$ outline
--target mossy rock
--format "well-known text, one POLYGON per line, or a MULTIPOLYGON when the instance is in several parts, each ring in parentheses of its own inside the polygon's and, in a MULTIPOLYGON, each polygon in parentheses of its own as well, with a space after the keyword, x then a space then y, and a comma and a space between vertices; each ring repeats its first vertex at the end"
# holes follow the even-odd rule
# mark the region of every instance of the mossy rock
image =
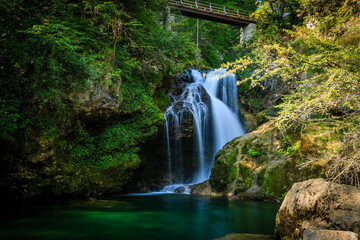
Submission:
POLYGON ((267 122, 268 120, 268 111, 270 110, 266 109, 262 111, 256 115, 256 120, 258 125, 260 125, 267 122))
POLYGON ((300 173, 296 166, 295 161, 284 161, 286 162, 281 162, 274 167, 270 167, 265 170, 259 172, 258 178, 258 183, 262 183, 262 190, 268 195, 277 199, 283 199, 286 193, 297 180, 300 179, 300 173), (263 171, 266 171, 265 175, 263 171))
POLYGON ((217 191, 220 192, 224 191, 227 187, 227 185, 236 180, 237 174, 237 169, 235 165, 234 164, 236 161, 238 154, 238 149, 236 149, 229 154, 225 152, 218 154, 217 155, 215 161, 209 181, 212 188, 213 188, 217 191))
POLYGON ((263 167, 257 174, 257 179, 256 177, 257 183, 260 187, 261 186, 264 184, 266 179, 265 176, 267 168, 265 167, 263 167))
POLYGON ((253 170, 249 167, 246 165, 242 163, 240 163, 238 167, 239 167, 239 173, 238 182, 237 180, 238 186, 237 191, 244 192, 250 188, 252 184, 253 180, 253 170))
POLYGON ((223 149, 216 154, 215 162, 209 181, 212 188, 219 193, 231 192, 240 197, 255 199, 281 200, 294 183, 312 178, 325 177, 327 169, 330 163, 324 159, 319 160, 310 164, 304 168, 301 167, 304 161, 305 156, 317 154, 318 150, 314 151, 307 148, 315 146, 322 149, 330 147, 331 150, 336 150, 338 134, 333 136, 320 136, 316 128, 309 127, 306 131, 301 134, 296 131, 289 131, 284 134, 279 134, 279 132, 274 126, 272 121, 264 124, 254 131, 243 136, 237 138, 226 144, 223 149), (303 139, 310 139, 312 144, 307 145, 305 150, 303 139))
POLYGON ((327 162, 325 161, 317 161, 305 168, 303 172, 306 180, 308 179, 317 178, 326 178, 326 166, 327 162))
POLYGON ((275 116, 276 112, 276 109, 273 107, 266 109, 262 111, 256 115, 257 124, 260 125, 261 125, 269 121, 269 116, 275 116))

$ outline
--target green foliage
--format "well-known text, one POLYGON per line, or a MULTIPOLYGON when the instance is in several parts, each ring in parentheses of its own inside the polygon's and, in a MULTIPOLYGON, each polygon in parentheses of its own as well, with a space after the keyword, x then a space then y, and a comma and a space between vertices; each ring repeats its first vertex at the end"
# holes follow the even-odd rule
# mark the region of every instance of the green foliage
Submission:
MULTIPOLYGON (((307 159, 301 159, 305 165, 315 163, 321 160, 327 161, 330 166, 326 174, 331 180, 358 186, 360 168, 358 152, 358 130, 352 127, 359 118, 360 100, 359 96, 360 88, 359 55, 360 47, 358 43, 360 29, 359 6, 359 1, 339 1, 326 4, 320 0, 300 0, 299 12, 309 15, 303 24, 290 30, 281 29, 277 23, 260 26, 261 28, 249 44, 250 52, 247 56, 242 58, 227 66, 238 72, 241 77, 240 85, 245 89, 249 87, 282 96, 281 100, 276 107, 276 114, 274 118, 276 125, 282 132, 282 136, 300 135, 309 136, 308 128, 315 128, 314 132, 319 131, 325 126, 332 127, 337 135, 343 133, 350 137, 340 138, 337 144, 340 148, 334 151, 328 149, 332 142, 330 133, 324 133, 322 137, 300 144, 283 141, 287 143, 276 153, 289 155, 294 153, 305 154, 307 159), (313 141, 322 141, 316 150, 311 151, 308 145, 313 141), (352 148, 346 147, 351 141, 352 148)), ((256 148, 248 145, 247 150, 256 148)), ((276 192, 282 192, 278 188, 276 192)))
MULTIPOLYGON (((236 27, 208 21, 203 20, 199 20, 199 56, 201 56, 200 60, 198 65, 203 66, 209 67, 209 66, 214 68, 225 62, 234 61, 239 55, 232 48, 239 43, 240 30, 236 27)), ((181 34, 186 38, 192 40, 195 44, 196 38, 196 19, 192 18, 185 18, 180 20, 175 21, 172 26, 173 30, 181 34)))
POLYGON ((249 149, 248 148, 247 153, 250 157, 254 157, 261 156, 261 153, 260 153, 253 149, 249 149))
POLYGON ((163 122, 163 116, 159 108, 166 106, 167 90, 170 86, 164 82, 185 68, 196 65, 196 52, 193 41, 187 34, 165 31, 159 23, 159 17, 166 1, 127 0, 123 1, 94 1, 90 0, 78 1, 32 0, 26 1, 20 0, 6 1, 0 0, 0 115, 0 141, 10 153, 28 143, 32 151, 38 140, 39 145, 44 144, 55 153, 48 158, 54 160, 59 168, 48 170, 46 178, 40 179, 38 169, 26 161, 6 152, 0 153, 0 158, 5 160, 1 173, 17 172, 17 165, 29 172, 22 180, 27 181, 27 176, 34 176, 35 182, 30 182, 27 190, 36 192, 53 184, 58 186, 51 190, 56 194, 94 190, 99 191, 119 191, 140 164, 139 152, 142 145, 157 133, 163 122), (110 97, 120 106, 103 110, 101 100, 96 99, 100 92, 106 94, 106 98, 110 97), (54 175, 60 175, 59 179, 53 180, 54 175), (87 107, 91 112, 83 112, 87 107), (16 145, 11 143, 19 141, 16 145))
POLYGON ((14 101, 10 103, 0 99, 0 116, 1 114, 0 123, 0 128, 1 130, 0 135, 0 139, 2 139, 8 141, 13 141, 14 139, 13 137, 14 133, 18 127, 18 123, 20 116, 18 109, 18 101, 14 101))
POLYGON ((120 123, 110 125, 97 134, 90 134, 78 121, 78 130, 69 135, 68 143, 66 147, 77 160, 80 165, 85 164, 93 168, 101 170, 121 164, 125 167, 129 167, 139 163, 139 158, 138 154, 140 150, 139 145, 144 143, 148 138, 156 134, 163 122, 163 118, 162 114, 150 97, 144 94, 139 92, 130 99, 129 102, 125 103, 122 110, 130 114, 137 113, 134 118, 131 118, 120 123))
MULTIPOLYGON (((109 90, 113 96, 120 99, 132 99, 134 93, 130 87, 136 90, 141 89, 136 94, 140 101, 132 102, 133 106, 149 96, 160 84, 160 80, 166 75, 170 76, 195 63, 195 52, 193 43, 183 34, 176 34, 164 31, 157 22, 157 14, 150 9, 156 10, 163 6, 164 2, 150 2, 138 0, 136 10, 132 1, 124 1, 119 3, 96 1, 85 1, 70 3, 63 1, 22 1, 18 0, 1 4, 1 38, 0 42, 1 74, 0 92, 1 96, 1 110, 10 118, 22 116, 19 124, 14 125, 14 121, 10 119, 2 122, 7 130, 3 138, 10 139, 8 133, 13 132, 20 126, 25 127, 28 123, 46 129, 61 125, 63 120, 71 118, 72 112, 71 107, 68 103, 68 96, 83 91, 91 91, 89 83, 109 90), (18 112, 14 112, 12 104, 16 100, 18 112)), ((142 108, 140 103, 136 108, 142 108)))
POLYGON ((256 143, 257 144, 253 144, 253 141, 257 138, 254 138, 246 140, 241 150, 243 154, 247 154, 250 157, 257 157, 262 156, 261 152, 262 146, 256 143))
POLYGON ((263 20, 259 23, 262 25, 273 25, 280 26, 283 28, 291 28, 294 24, 299 22, 299 17, 298 13, 300 4, 298 0, 269 0, 265 1, 256 1, 257 7, 255 12, 254 17, 263 20))
MULTIPOLYGON (((299 1, 301 8, 301 13, 304 14, 311 15, 315 15, 323 17, 328 17, 327 19, 331 18, 333 15, 333 13, 337 11, 344 4, 345 0, 335 1, 317 0, 299 0, 299 1)), ((351 0, 347 2, 356 2, 351 0)))
POLYGON ((283 149, 282 151, 282 149, 276 152, 278 154, 285 154, 289 155, 294 152, 298 149, 298 146, 293 146, 286 148, 285 152, 283 149))
MULTIPOLYGON (((358 69, 353 67, 360 64, 359 54, 355 54, 359 51, 359 44, 343 46, 342 42, 333 37, 333 32, 326 36, 305 27, 299 27, 294 31, 285 31, 296 39, 288 44, 276 43, 271 43, 260 38, 253 43, 257 45, 252 52, 252 58, 246 57, 238 60, 234 65, 239 69, 252 68, 253 70, 251 75, 242 81, 251 81, 251 86, 275 91, 286 84, 288 88, 293 89, 290 94, 283 98, 283 103, 279 105, 280 111, 277 120, 278 126, 284 129, 296 128, 314 120, 314 116, 323 116, 323 120, 355 113, 359 107, 360 102, 356 96, 360 89, 358 69)), ((341 24, 348 19, 353 26, 357 26, 357 20, 352 20, 351 15, 346 14, 352 9, 345 8, 348 10, 338 10, 340 12, 332 16, 341 24)), ((336 32, 340 26, 337 26, 331 31, 336 32)))

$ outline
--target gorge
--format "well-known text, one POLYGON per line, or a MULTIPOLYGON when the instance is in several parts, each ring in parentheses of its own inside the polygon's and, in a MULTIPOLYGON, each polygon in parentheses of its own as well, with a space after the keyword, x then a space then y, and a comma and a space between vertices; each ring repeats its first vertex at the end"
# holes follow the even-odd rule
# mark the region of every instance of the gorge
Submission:
POLYGON ((323 0, 214 0, 210 2, 190 0, 133 0, 111 1, 89 0, 0 0, 0 186, 1 200, 0 239, 7 239, 219 239, 337 239, 357 239, 360 232, 360 54, 360 0, 327 1, 323 0), (221 23, 238 23, 229 26, 221 23))

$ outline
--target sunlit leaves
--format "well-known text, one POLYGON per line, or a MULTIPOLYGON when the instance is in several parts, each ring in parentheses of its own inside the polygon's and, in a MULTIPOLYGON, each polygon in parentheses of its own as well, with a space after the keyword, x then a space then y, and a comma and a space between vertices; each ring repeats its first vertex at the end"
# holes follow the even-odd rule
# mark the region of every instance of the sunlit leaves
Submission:
MULTIPOLYGON (((287 45, 274 42, 263 41, 263 37, 258 37, 256 42, 251 45, 255 48, 251 51, 251 57, 241 58, 230 64, 224 64, 223 67, 229 68, 240 75, 239 84, 250 81, 252 87, 257 86, 274 91, 284 82, 290 90, 290 94, 284 97, 280 106, 279 117, 276 118, 278 127, 284 130, 302 127, 314 120, 312 116, 319 115, 324 119, 332 119, 339 116, 346 116, 359 113, 360 105, 360 75, 359 68, 354 66, 360 66, 359 55, 360 48, 358 44, 344 46, 340 38, 334 37, 333 33, 325 34, 320 32, 319 28, 311 29, 305 27, 298 27, 293 31, 288 30, 284 31, 295 39, 287 45), (241 73, 249 69, 247 76, 241 73)), ((349 18, 354 27, 350 28, 353 35, 356 24, 353 19, 349 18)), ((343 21, 339 20, 339 28, 340 28, 343 21)), ((346 15, 340 15, 341 19, 346 15)), ((345 30, 344 35, 349 34, 345 30)))

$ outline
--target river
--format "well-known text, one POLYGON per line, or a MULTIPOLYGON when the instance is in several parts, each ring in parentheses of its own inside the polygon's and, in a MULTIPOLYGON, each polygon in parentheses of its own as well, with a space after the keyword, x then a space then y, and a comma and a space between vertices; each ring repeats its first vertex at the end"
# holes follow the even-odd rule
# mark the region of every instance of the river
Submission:
POLYGON ((110 195, 96 201, 74 200, 34 200, 16 201, 9 204, 2 204, 2 215, 0 225, 0 239, 5 240, 12 239, 16 240, 25 239, 48 240, 66 239, 107 240, 172 239, 203 239, 215 239, 231 233, 273 234, 275 223, 275 217, 280 205, 275 203, 268 203, 251 201, 231 200, 218 198, 197 196, 182 194, 160 194, 140 196, 110 195))

